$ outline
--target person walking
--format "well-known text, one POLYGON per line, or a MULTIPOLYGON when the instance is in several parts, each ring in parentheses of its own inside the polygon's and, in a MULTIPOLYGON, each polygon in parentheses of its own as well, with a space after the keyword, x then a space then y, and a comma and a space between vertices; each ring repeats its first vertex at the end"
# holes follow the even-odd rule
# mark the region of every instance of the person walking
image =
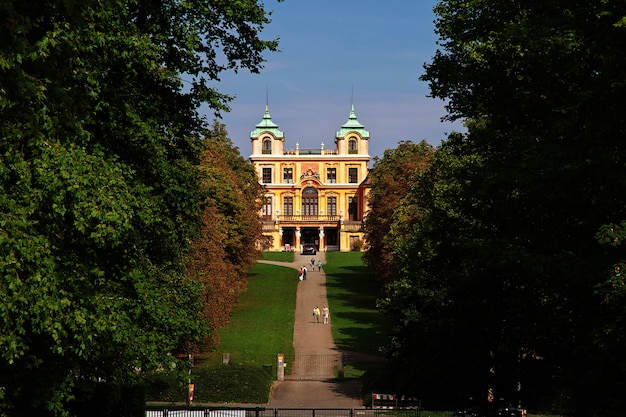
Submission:
POLYGON ((303 272, 303 280, 306 280, 307 278, 307 270, 306 266, 303 266, 302 270, 303 272))
POLYGON ((324 305, 323 309, 322 310, 323 320, 324 324, 329 324, 329 309, 327 305, 324 305))
POLYGON ((313 310, 314 322, 319 323, 320 321, 320 310, 318 306, 316 305, 313 310))
POLYGON ((313 257, 311 260, 311 265, 312 271, 314 271, 315 265, 315 260, 313 257))
POLYGON ((322 270, 322 264, 321 260, 318 260, 317 264, 318 266, 318 271, 321 272, 322 270))

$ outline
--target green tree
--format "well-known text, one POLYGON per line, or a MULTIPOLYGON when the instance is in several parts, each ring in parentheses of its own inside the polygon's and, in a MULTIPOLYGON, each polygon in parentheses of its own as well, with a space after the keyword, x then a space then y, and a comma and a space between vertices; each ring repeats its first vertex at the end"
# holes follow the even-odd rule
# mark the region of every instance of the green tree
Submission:
POLYGON ((201 233, 192 243, 192 251, 188 266, 188 274, 203 283, 203 313, 213 331, 209 340, 198 348, 207 351, 219 342, 219 329, 226 325, 241 293, 247 288, 247 271, 254 265, 260 254, 256 245, 262 235, 261 224, 258 213, 262 188, 259 184, 256 172, 250 163, 244 160, 229 138, 224 125, 215 121, 203 143, 204 149, 201 155, 200 168, 204 174, 202 182, 206 198, 202 205, 202 226, 201 233))
POLYGON ((433 96, 448 100, 449 119, 469 119, 468 134, 449 138, 431 175, 430 189, 420 188, 414 197, 428 210, 423 222, 408 235, 397 259, 407 261, 384 306, 393 310, 399 323, 390 353, 406 358, 411 346, 418 346, 426 329, 442 333, 447 344, 451 334, 464 342, 438 350, 439 363, 453 363, 481 398, 486 398, 486 387, 494 387, 496 397, 519 398, 539 407, 539 399, 558 384, 572 399, 577 415, 620 415, 624 405, 618 392, 623 391, 624 371, 624 341, 617 330, 623 329, 622 287, 617 272, 624 256, 620 246, 598 245, 596 238, 606 243, 625 214, 623 162, 626 155, 623 139, 626 125, 620 106, 626 92, 623 74, 626 6, 620 2, 553 1, 502 2, 486 0, 463 1, 441 1, 436 7, 436 25, 442 48, 427 66, 424 79, 430 83, 433 96), (480 366, 468 374, 466 361, 472 358, 460 350, 471 353, 480 366))
POLYGON ((381 159, 376 158, 374 165, 369 174, 370 183, 372 187, 368 197, 370 209, 365 224, 368 246, 364 256, 365 261, 376 271, 376 278, 383 284, 393 281, 392 259, 397 238, 405 232, 396 228, 391 234, 392 224, 407 228, 419 218, 419 208, 413 211, 414 207, 406 207, 404 199, 409 188, 415 186, 418 177, 429 165, 430 158, 434 152, 434 148, 425 141, 415 144, 409 141, 399 142, 396 148, 386 150, 381 159), (395 215, 400 216, 406 214, 413 219, 404 217, 400 220, 393 221, 395 215))
POLYGON ((0 413, 10 415, 63 415, 74 386, 88 380, 130 381, 142 371, 168 365, 173 360, 170 355, 187 342, 207 334, 201 312, 202 284, 184 274, 190 243, 200 229, 198 206, 204 199, 198 167, 205 121, 196 111, 203 102, 217 110, 225 110, 228 97, 209 86, 223 70, 260 70, 263 51, 276 49, 276 41, 264 41, 257 36, 270 19, 261 4, 251 0, 228 2, 35 0, 0 2, 0 267, 0 413))

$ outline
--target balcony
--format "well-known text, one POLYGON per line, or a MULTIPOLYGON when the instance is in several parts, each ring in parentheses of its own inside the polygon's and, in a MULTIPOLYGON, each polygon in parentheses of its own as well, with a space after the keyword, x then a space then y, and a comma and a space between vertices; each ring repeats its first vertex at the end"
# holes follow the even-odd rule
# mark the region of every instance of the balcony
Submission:
POLYGON ((336 215, 279 215, 278 218, 279 222, 305 223, 336 223, 340 221, 340 216, 336 215))
POLYGON ((363 222, 361 221, 344 221, 344 231, 349 232, 363 232, 363 222))
POLYGON ((298 226, 307 227, 321 227, 326 226, 331 227, 343 225, 342 229, 347 232, 362 232, 363 222, 361 221, 351 221, 345 220, 341 221, 341 217, 338 215, 278 215, 276 219, 263 218, 263 231, 268 232, 273 231, 280 224, 281 227, 294 227, 298 226))

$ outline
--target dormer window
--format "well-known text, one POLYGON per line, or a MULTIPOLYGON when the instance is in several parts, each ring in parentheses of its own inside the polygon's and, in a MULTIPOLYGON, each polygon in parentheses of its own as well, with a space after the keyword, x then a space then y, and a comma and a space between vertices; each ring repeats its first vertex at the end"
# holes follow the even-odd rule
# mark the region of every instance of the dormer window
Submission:
POLYGON ((271 154, 272 152, 272 144, 271 139, 267 138, 266 137, 263 141, 262 155, 263 154, 271 154))
POLYGON ((350 138, 348 142, 348 153, 351 154, 357 154, 358 152, 357 140, 354 138, 350 138))

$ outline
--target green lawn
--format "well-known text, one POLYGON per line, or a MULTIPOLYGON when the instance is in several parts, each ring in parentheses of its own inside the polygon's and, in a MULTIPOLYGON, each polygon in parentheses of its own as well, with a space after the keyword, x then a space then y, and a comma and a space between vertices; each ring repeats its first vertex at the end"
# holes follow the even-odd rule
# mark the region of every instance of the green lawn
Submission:
POLYGON ((294 252, 263 252, 262 254, 262 258, 260 259, 272 261, 287 262, 293 262, 295 257, 294 252))
POLYGON ((326 252, 327 263, 324 267, 327 279, 327 295, 331 312, 332 332, 335 343, 339 348, 351 351, 374 354, 379 354, 379 348, 385 341, 385 319, 377 310, 375 304, 378 293, 378 289, 372 273, 362 261, 362 253, 358 252, 326 252))
POLYGON ((229 353, 231 363, 236 364, 262 365, 276 363, 276 353, 281 353, 293 358, 293 334, 296 299, 296 291, 298 282, 294 277, 294 270, 290 268, 259 263, 250 271, 248 289, 240 298, 239 303, 235 309, 228 327, 221 331, 221 341, 216 351, 208 355, 206 365, 211 366, 221 362, 223 353, 229 353))
MULTIPOLYGON (((288 359, 293 356, 293 331, 297 284, 292 268, 259 263, 251 270, 248 290, 240 297, 240 301, 233 313, 229 326, 221 331, 221 341, 216 351, 206 356, 205 365, 212 366, 221 363, 223 353, 229 353, 231 363, 256 365, 275 364, 277 353, 284 353, 288 359)), ((364 265, 359 252, 342 253, 338 252, 328 252, 326 256, 327 293, 331 315, 333 338, 338 347, 349 351, 375 354, 379 354, 378 348, 384 341, 384 320, 375 307, 377 289, 371 273, 364 265)), ((288 262, 293 260, 293 253, 288 252, 264 253, 263 260, 281 260, 288 262)), ((346 369, 346 377, 359 377, 371 363, 357 369, 346 369)))

